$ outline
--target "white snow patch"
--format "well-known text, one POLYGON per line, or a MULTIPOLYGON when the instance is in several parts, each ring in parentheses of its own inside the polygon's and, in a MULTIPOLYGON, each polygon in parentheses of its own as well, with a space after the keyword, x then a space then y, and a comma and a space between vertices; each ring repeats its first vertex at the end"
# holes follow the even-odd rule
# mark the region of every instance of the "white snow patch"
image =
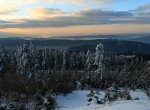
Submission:
MULTIPOLYGON (((150 110, 150 102, 149 98, 143 91, 139 90, 134 91, 130 91, 131 97, 134 99, 138 97, 140 99, 138 100, 132 100, 126 101, 128 100, 120 101, 116 101, 110 104, 106 103, 105 105, 92 104, 88 106, 87 105, 88 103, 87 98, 87 94, 91 93, 90 92, 89 90, 82 90, 84 91, 78 90, 80 91, 74 91, 66 96, 61 95, 57 96, 57 101, 59 105, 57 106, 62 107, 58 110, 150 110)), ((100 93, 99 97, 102 98, 103 98, 105 93, 103 92, 105 91, 100 91, 100 93)))
POLYGON ((130 91, 130 96, 131 94, 132 99, 139 98, 139 100, 143 100, 148 101, 149 99, 149 98, 144 92, 144 91, 138 89, 134 91, 130 91))
POLYGON ((148 101, 117 101, 115 102, 110 104, 102 105, 92 105, 87 107, 87 106, 75 109, 69 109, 72 110, 150 110, 150 102, 148 101))

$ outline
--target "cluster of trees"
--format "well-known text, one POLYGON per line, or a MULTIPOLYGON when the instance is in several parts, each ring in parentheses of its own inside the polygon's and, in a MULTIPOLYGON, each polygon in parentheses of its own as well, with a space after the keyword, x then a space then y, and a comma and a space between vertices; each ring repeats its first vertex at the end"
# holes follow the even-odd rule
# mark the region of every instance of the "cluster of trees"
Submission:
POLYGON ((114 59, 113 62, 109 63, 109 69, 108 67, 107 71, 105 75, 105 78, 103 78, 103 81, 107 81, 107 83, 111 84, 115 83, 120 87, 124 87, 126 86, 133 89, 139 88, 143 88, 145 89, 149 87, 150 87, 150 83, 149 70, 149 63, 148 61, 144 61, 142 57, 139 58, 134 55, 130 56, 125 56, 121 55, 123 56, 118 56, 111 58, 114 59))
MULTIPOLYGON (((39 82, 46 86, 50 88, 53 91, 62 93, 62 91, 67 93, 71 91, 69 90, 65 90, 68 89, 67 88, 72 90, 76 85, 76 81, 79 80, 79 81, 83 80, 88 80, 92 79, 93 82, 95 86, 100 84, 100 82, 98 82, 102 79, 103 67, 103 58, 104 48, 102 44, 100 44, 96 47, 96 51, 95 54, 89 51, 86 53, 82 52, 76 53, 78 52, 71 52, 64 49, 59 49, 39 48, 35 48, 31 43, 29 47, 25 44, 24 44, 20 46, 13 50, 9 50, 2 48, 0 50, 0 72, 1 80, 3 83, 1 85, 4 91, 6 88, 6 84, 4 84, 9 77, 11 79, 8 79, 7 83, 11 83, 11 80, 16 83, 20 81, 20 87, 21 85, 23 89, 27 89, 26 88, 22 86, 28 86, 31 84, 29 83, 34 84, 33 81, 39 82), (93 74, 91 74, 91 69, 93 65, 93 74), (68 85, 69 86, 64 89, 63 88, 63 84, 64 86, 68 85), (88 69, 88 74, 83 74, 87 71, 88 69), (79 79, 78 77, 82 75, 80 74, 84 75, 79 79), (22 84, 22 83, 26 83, 27 84, 22 84), (86 79, 86 77, 90 77, 88 78, 86 79), (19 80, 14 80, 17 79, 19 80)), ((15 88, 15 83, 13 87, 9 87, 14 83, 12 83, 7 85, 11 90, 15 90, 18 92, 15 88)), ((37 89, 34 85, 35 90, 37 90, 38 86, 38 82, 37 89)), ((81 82, 84 83, 86 82, 81 82)), ((27 90, 22 90, 25 91, 27 90)))
POLYGON ((97 45, 94 53, 89 50, 88 49, 87 53, 83 52, 78 52, 70 51, 66 49, 53 49, 36 47, 31 44, 29 45, 24 44, 13 49, 0 48, 0 97, 5 96, 9 96, 14 95, 11 93, 17 94, 20 98, 24 93, 26 101, 27 102, 37 94, 41 97, 46 97, 48 93, 53 95, 53 93, 57 94, 61 93, 65 95, 73 90, 78 88, 85 89, 97 88, 98 89, 106 89, 114 84, 120 87, 129 87, 134 89, 137 88, 148 88, 150 85, 150 76, 149 72, 150 68, 150 62, 144 61, 142 57, 138 57, 135 55, 126 56, 128 55, 107 55, 104 51, 104 46, 101 44, 97 45))

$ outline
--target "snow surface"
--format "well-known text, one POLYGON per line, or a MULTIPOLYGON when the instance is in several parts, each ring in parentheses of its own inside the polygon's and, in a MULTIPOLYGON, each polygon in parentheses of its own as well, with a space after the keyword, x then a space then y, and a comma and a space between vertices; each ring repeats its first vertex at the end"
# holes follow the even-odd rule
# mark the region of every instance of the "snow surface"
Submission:
POLYGON ((115 102, 110 104, 102 105, 97 105, 95 104, 94 106, 94 104, 90 106, 87 107, 87 106, 82 107, 74 109, 69 109, 72 110, 150 110, 150 102, 146 101, 117 101, 115 102))
POLYGON ((147 96, 144 92, 145 91, 137 90, 135 91, 130 91, 130 96, 131 94, 132 99, 134 99, 138 97, 140 99, 138 100, 143 100, 147 101, 150 100, 150 97, 147 96))
MULTIPOLYGON (((81 91, 81 90, 79 91, 74 91, 66 96, 62 96, 62 95, 57 96, 57 101, 59 105, 60 108, 61 106, 60 110, 150 110, 150 102, 149 98, 143 91, 139 90, 134 91, 130 91, 130 93, 133 99, 137 98, 138 96, 139 100, 128 100, 130 101, 124 100, 116 101, 112 103, 107 103, 104 105, 99 105, 94 103, 88 106, 87 105, 88 103, 87 98, 87 94, 88 94, 91 92, 87 90, 81 91)), ((102 98, 104 97, 104 91, 100 91, 99 93, 100 93, 99 97, 102 98)))
POLYGON ((73 108, 75 108, 82 107, 87 105, 87 94, 91 93, 89 92, 91 91, 73 91, 72 93, 67 95, 68 96, 59 96, 57 97, 57 101, 58 103, 61 108, 60 110, 69 110, 73 108))

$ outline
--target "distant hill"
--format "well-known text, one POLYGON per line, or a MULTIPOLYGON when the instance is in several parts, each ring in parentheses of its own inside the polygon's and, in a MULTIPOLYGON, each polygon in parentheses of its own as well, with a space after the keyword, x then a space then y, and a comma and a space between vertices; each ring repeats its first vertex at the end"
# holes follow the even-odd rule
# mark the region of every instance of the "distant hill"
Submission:
POLYGON ((88 50, 95 51, 95 48, 97 44, 101 42, 104 46, 105 48, 105 52, 111 54, 119 54, 123 53, 134 54, 150 54, 150 44, 143 43, 139 42, 129 41, 111 40, 101 40, 103 41, 95 42, 95 44, 92 40, 90 44, 83 45, 77 46, 76 46, 69 48, 69 50, 80 51, 86 51, 88 50))
POLYGON ((144 42, 145 43, 149 43, 150 45, 150 35, 145 35, 145 36, 137 38, 130 39, 130 40, 135 41, 144 42))
POLYGON ((130 53, 143 54, 150 54, 150 44, 144 43, 133 41, 128 41, 112 39, 107 39, 89 40, 64 40, 40 39, 36 39, 28 40, 16 38, 0 38, 0 46, 8 47, 10 48, 14 48, 18 45, 20 45, 24 43, 30 44, 31 41, 35 46, 41 47, 58 48, 68 48, 69 50, 78 51, 87 51, 89 48, 91 51, 95 51, 95 48, 97 44, 102 43, 104 45, 105 49, 106 52, 110 54, 130 53))

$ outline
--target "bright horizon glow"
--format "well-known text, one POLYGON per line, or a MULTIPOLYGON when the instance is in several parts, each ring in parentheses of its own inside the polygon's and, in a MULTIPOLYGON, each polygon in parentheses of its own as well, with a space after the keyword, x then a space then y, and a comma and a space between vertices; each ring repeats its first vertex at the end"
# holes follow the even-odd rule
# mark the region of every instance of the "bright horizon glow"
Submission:
POLYGON ((145 33, 149 32, 150 26, 149 24, 145 24, 143 25, 139 24, 135 25, 125 24, 115 24, 111 25, 95 25, 85 26, 86 25, 79 26, 73 26, 63 27, 47 28, 13 28, 1 29, 0 32, 5 33, 19 34, 25 35, 41 37, 41 38, 57 36, 71 36, 75 35, 77 36, 84 35, 88 35, 105 34, 121 34, 134 33, 138 32, 139 33, 145 33), (117 31, 120 30, 119 32, 117 31))

